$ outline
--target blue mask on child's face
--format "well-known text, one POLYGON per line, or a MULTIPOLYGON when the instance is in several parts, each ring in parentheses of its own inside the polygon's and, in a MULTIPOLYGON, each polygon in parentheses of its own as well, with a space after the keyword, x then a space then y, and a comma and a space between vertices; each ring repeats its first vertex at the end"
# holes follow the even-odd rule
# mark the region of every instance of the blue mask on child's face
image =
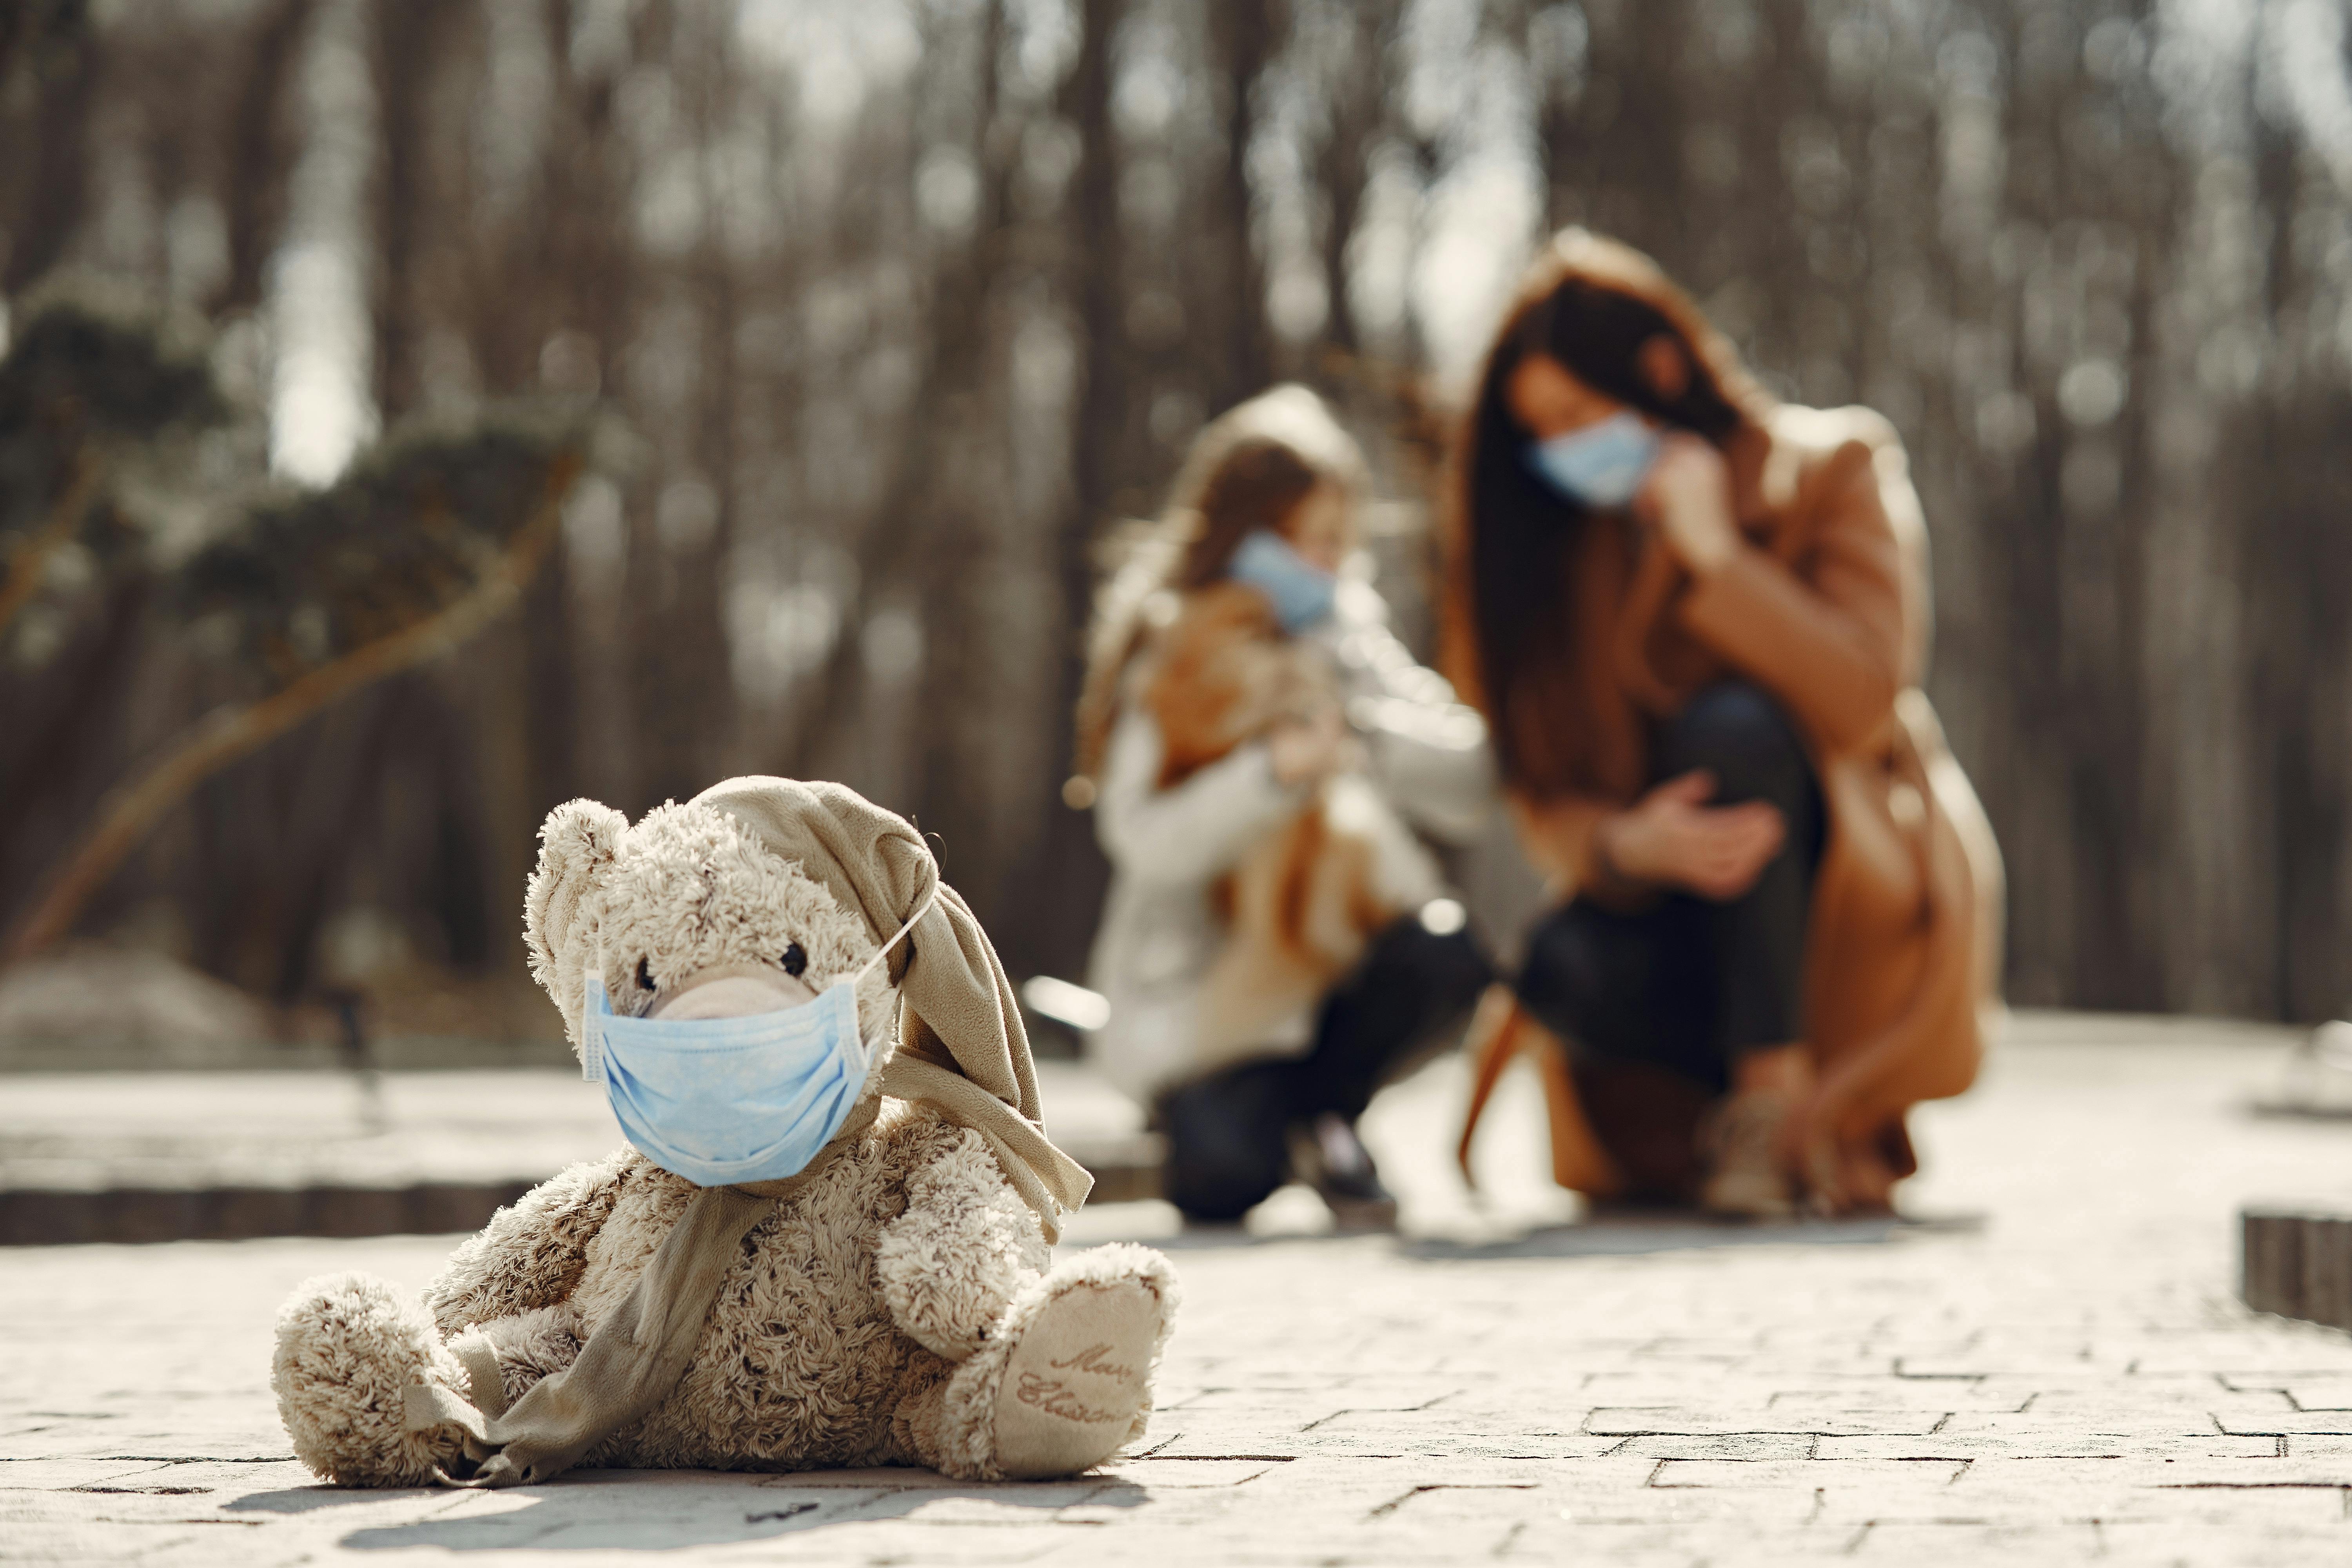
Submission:
POLYGON ((628 1142, 659 1166, 702 1186, 778 1180, 802 1172, 849 1118, 872 1064, 859 1028, 856 994, 859 981, 916 922, 911 919, 856 973, 838 978, 813 1001, 795 1007, 739 1017, 680 1020, 627 1017, 614 1013, 599 975, 588 976, 583 1034, 583 1079, 601 1083, 628 1142))
POLYGON ((1277 619, 1287 633, 1297 634, 1318 624, 1332 614, 1338 583, 1335 574, 1305 559, 1286 542, 1270 531, 1257 530, 1247 535, 1234 552, 1229 570, 1231 577, 1263 591, 1272 602, 1277 619))
POLYGON ((1612 510, 1627 506, 1638 493, 1659 453, 1660 440, 1656 431, 1632 411, 1622 411, 1598 422, 1528 446, 1526 459, 1531 470, 1565 499, 1593 509, 1612 510))

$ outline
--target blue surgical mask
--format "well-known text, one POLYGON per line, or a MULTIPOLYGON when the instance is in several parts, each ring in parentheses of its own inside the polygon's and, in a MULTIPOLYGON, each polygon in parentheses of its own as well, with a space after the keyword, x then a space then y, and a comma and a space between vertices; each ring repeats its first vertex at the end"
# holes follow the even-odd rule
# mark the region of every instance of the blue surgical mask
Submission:
POLYGON ((1234 552, 1228 573, 1235 580, 1261 590, 1272 602, 1277 619, 1286 632, 1297 634, 1318 625, 1332 613, 1338 583, 1335 574, 1305 559, 1286 542, 1271 531, 1258 530, 1247 534, 1234 552))
POLYGON ((583 1045, 583 1079, 602 1085, 628 1142, 662 1168, 703 1186, 778 1180, 802 1172, 849 1118, 873 1062, 857 1024, 857 984, 930 907, 929 900, 857 973, 839 978, 809 1003, 772 1012, 730 1018, 679 1020, 629 1017, 614 1013, 599 975, 588 977, 583 1045))
POLYGON ((1601 421, 1527 447, 1528 466, 1563 498, 1592 509, 1613 510, 1627 506, 1639 492, 1660 451, 1659 436, 1643 418, 1629 411, 1622 411, 1601 421))

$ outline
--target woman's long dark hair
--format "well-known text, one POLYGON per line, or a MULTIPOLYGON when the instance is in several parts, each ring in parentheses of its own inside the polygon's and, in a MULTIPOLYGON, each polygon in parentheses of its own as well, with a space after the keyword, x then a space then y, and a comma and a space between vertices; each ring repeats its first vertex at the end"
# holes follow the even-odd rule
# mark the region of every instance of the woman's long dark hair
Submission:
POLYGON ((1570 572, 1596 520, 1590 509, 1562 497, 1531 472, 1526 458, 1531 437, 1508 406, 1510 379, 1530 354, 1549 354, 1586 384, 1663 423, 1724 446, 1761 411, 1763 401, 1725 344, 1647 258, 1615 243, 1572 232, 1556 243, 1534 269, 1487 357, 1456 451, 1454 584, 1450 671, 1486 711, 1505 779, 1538 796, 1603 784, 1594 745, 1597 717, 1586 710, 1570 572), (1643 346, 1661 336, 1678 346, 1691 373, 1678 397, 1664 398, 1641 370, 1643 346))

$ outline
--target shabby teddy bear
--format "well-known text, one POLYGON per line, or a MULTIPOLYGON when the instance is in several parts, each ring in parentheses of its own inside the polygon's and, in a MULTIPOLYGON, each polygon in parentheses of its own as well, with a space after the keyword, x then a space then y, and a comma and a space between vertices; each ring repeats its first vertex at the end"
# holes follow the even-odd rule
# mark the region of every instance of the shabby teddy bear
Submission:
POLYGON ((986 936, 911 826, 838 784, 740 777, 629 823, 609 806, 576 800, 550 814, 525 906, 532 973, 559 1006, 586 1077, 602 1083, 632 1147, 562 1172, 462 1244, 418 1303, 361 1274, 321 1278, 299 1286, 278 1320, 272 1384, 298 1458, 339 1485, 496 1485, 542 1481, 572 1466, 789 1469, 895 1464, 928 1466, 958 1479, 1043 1478, 1085 1470, 1141 1436, 1178 1291, 1167 1259, 1138 1246, 1108 1246, 1053 1264, 1048 1247, 1091 1180, 1043 1135, 1033 1062, 1013 990, 986 936))

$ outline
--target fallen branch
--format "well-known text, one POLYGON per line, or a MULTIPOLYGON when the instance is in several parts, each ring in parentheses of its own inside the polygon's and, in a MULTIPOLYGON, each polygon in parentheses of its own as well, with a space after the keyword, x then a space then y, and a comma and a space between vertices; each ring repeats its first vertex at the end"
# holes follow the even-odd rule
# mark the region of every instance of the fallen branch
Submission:
POLYGON ((352 650, 258 702, 226 706, 198 721, 180 742, 143 773, 111 791, 98 816, 54 873, 0 953, 0 965, 18 962, 43 951, 68 932, 87 905, 154 824, 205 779, 354 690, 448 653, 514 605, 541 564, 560 527, 562 504, 583 467, 579 455, 568 453, 556 458, 538 509, 476 588, 444 609, 408 627, 352 650))

